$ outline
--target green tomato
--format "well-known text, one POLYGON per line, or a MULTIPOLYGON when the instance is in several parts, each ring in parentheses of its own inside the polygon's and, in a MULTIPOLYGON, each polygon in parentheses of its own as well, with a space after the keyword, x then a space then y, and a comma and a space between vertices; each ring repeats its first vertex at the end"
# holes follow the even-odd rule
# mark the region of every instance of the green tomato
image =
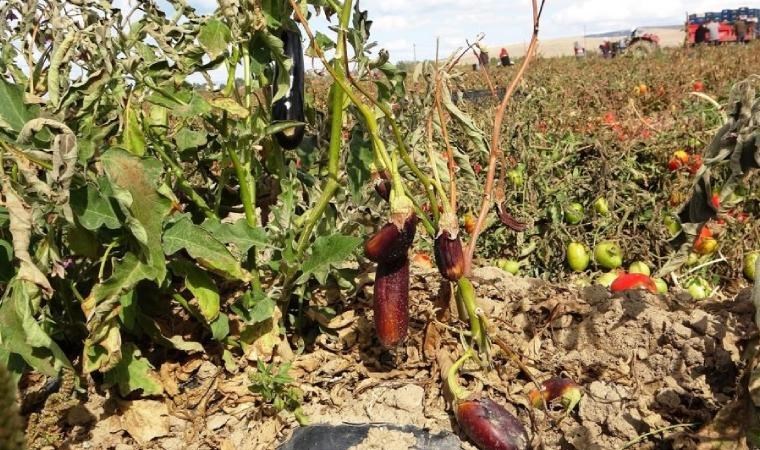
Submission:
POLYGON ((577 272, 582 272, 589 266, 590 257, 585 247, 582 243, 573 242, 567 246, 567 260, 571 269, 577 272))
POLYGON ((597 214, 602 215, 608 215, 609 213, 609 205, 607 200, 603 197, 598 197, 600 198, 597 198, 593 205, 595 210, 597 214))
POLYGON ((695 300, 702 300, 708 297, 711 290, 711 286, 703 278, 697 277, 688 282, 686 286, 687 290, 691 297, 695 300))
POLYGON ((516 187, 522 187, 524 183, 524 179, 522 171, 516 169, 512 169, 507 172, 507 176, 511 184, 516 187))
POLYGON ((650 269, 647 264, 641 261, 636 261, 629 266, 629 273, 643 274, 650 277, 651 273, 650 269))
POLYGON ((623 263, 623 251, 614 241, 604 241, 596 245, 594 252, 594 261, 600 266, 612 270, 621 267, 623 263))
POLYGON ((614 272, 607 272, 600 275, 596 278, 595 283, 596 284, 609 288, 618 276, 618 273, 614 272))
POLYGON ((748 254, 744 256, 743 270, 744 274, 749 280, 754 281, 756 280, 756 270, 758 257, 760 256, 760 252, 754 252, 748 254))
POLYGON ((662 220, 671 237, 676 236, 681 230, 681 225, 679 221, 675 217, 668 215, 662 220))
POLYGON ((506 272, 511 273, 509 274, 516 275, 519 271, 520 267, 520 263, 518 261, 511 259, 499 259, 497 262, 497 266, 506 272))
POLYGON ((668 286, 666 282, 662 279, 660 278, 656 278, 652 281, 654 281, 657 291, 657 293, 662 294, 664 294, 668 292, 668 286))
POLYGON ((582 205, 578 203, 573 203, 568 205, 564 212, 564 216, 565 220, 568 224, 574 225, 579 223, 583 220, 584 216, 584 209, 582 205))
POLYGON ((694 266, 698 263, 700 259, 700 255, 694 252, 690 252, 687 258, 686 265, 687 266, 694 266))
POLYGON ((591 285, 591 283, 589 279, 585 276, 581 276, 573 280, 572 283, 575 287, 580 288, 585 288, 591 285))

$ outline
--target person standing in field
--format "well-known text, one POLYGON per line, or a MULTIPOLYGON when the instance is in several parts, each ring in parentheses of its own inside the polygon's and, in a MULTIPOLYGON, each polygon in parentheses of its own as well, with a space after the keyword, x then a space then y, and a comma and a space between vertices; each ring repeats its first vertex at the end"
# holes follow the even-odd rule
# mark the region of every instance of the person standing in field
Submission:
POLYGON ((478 43, 477 45, 480 52, 478 59, 479 59, 479 63, 482 68, 484 68, 488 65, 489 61, 489 55, 487 49, 483 46, 482 46, 478 43))
POLYGON ((712 19, 708 22, 707 27, 709 34, 710 43, 714 45, 720 45, 720 26, 719 22, 714 19, 712 19))
POLYGON ((699 25, 695 32, 695 44, 700 45, 698 44, 703 44, 707 41, 709 29, 703 24, 699 24, 699 25))
POLYGON ((581 58, 585 56, 585 48, 582 47, 578 41, 575 41, 574 46, 574 53, 576 57, 581 58))
POLYGON ((500 52, 500 57, 501 65, 504 66, 508 66, 512 65, 511 62, 509 54, 506 48, 502 48, 500 52))
POLYGON ((746 39, 747 31, 747 23, 741 18, 734 23, 734 28, 737 38, 737 42, 740 44, 744 44, 746 39))

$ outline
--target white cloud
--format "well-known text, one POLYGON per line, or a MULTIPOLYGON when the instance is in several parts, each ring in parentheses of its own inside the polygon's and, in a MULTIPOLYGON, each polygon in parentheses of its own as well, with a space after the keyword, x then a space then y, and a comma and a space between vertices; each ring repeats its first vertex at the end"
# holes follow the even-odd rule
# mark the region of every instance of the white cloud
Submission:
MULTIPOLYGON (((446 55, 481 33, 485 34, 485 43, 493 46, 527 41, 531 33, 531 0, 398 0, 360 0, 360 9, 369 11, 369 17, 373 22, 371 39, 378 42, 379 47, 389 49, 392 60, 411 59, 413 55, 412 47, 416 46, 418 58, 432 58, 435 54, 437 36, 441 38, 440 55, 446 55)), ((545 38, 581 35, 584 31, 591 33, 658 25, 674 25, 683 23, 687 12, 704 12, 744 6, 759 7, 757 0, 546 0, 540 35, 545 38)), ((216 8, 215 0, 187 0, 201 12, 209 12, 216 8)), ((327 33, 326 24, 319 24, 315 27, 327 33)), ((140 1, 136 0, 113 0, 120 3, 140 1)))

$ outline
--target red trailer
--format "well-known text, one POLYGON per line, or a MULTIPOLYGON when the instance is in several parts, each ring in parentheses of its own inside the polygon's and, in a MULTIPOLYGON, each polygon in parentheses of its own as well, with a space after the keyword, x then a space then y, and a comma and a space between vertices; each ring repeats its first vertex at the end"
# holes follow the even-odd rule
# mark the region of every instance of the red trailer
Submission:
MULTIPOLYGON (((734 28, 733 24, 726 22, 721 22, 719 28, 720 42, 722 43, 737 42, 737 37, 734 28)), ((695 44, 695 34, 699 24, 692 23, 687 25, 687 34, 688 32, 687 41, 688 44, 695 44)), ((751 40, 751 33, 749 37, 751 40)))

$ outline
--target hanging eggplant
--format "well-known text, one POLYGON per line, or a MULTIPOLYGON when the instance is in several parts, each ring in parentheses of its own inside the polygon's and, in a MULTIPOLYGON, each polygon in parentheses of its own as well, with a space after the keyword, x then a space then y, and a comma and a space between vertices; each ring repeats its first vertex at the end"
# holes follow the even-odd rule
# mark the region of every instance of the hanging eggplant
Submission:
MULTIPOLYGON (((289 86, 283 97, 274 102, 272 106, 272 121, 292 121, 305 122, 304 107, 304 62, 300 31, 284 30, 280 37, 284 44, 284 55, 291 60, 292 64, 289 73, 289 86)), ((281 147, 288 150, 295 149, 302 141, 305 131, 305 125, 300 125, 280 131, 275 134, 276 139, 281 147)), ((272 85, 273 97, 277 95, 277 82, 280 68, 276 64, 275 68, 274 81, 272 85)))

